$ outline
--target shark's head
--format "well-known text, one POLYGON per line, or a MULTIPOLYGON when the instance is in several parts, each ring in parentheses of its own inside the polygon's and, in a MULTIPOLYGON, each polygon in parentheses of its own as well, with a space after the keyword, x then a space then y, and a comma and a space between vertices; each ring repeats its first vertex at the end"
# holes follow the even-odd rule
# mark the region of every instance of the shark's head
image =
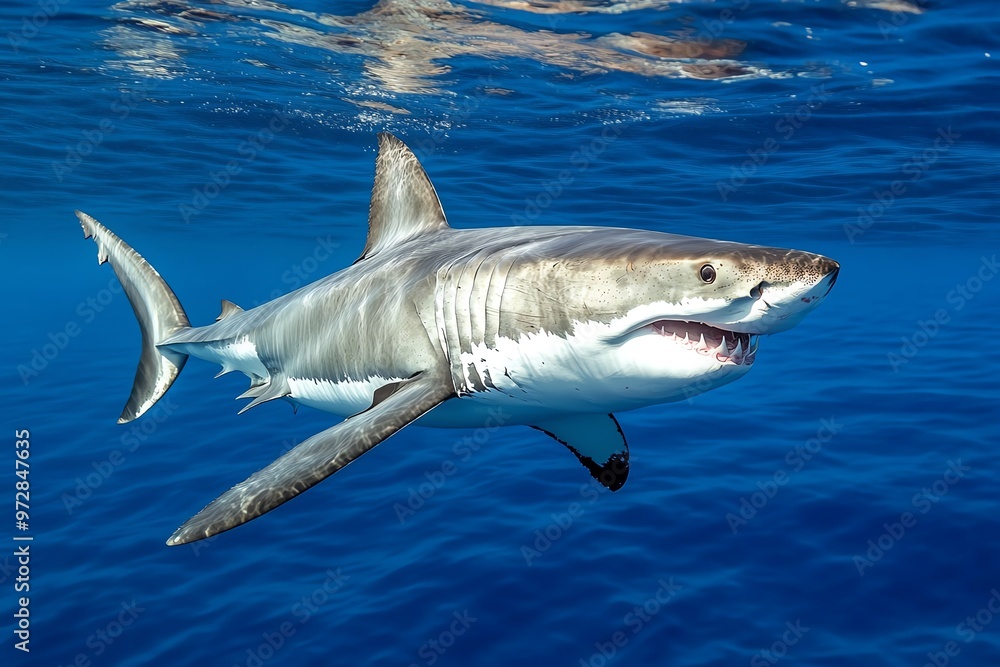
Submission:
POLYGON ((666 237, 657 244, 645 247, 641 253, 632 253, 626 265, 626 273, 636 273, 635 279, 615 282, 622 284, 623 308, 629 311, 623 322, 631 328, 648 313, 666 316, 658 319, 696 323, 728 332, 757 336, 785 331, 796 325, 823 300, 835 283, 840 264, 823 256, 807 252, 671 235, 656 235, 666 237))
POLYGON ((590 343, 580 348, 601 375, 604 385, 637 405, 683 399, 730 382, 744 375, 756 361, 760 336, 789 330, 820 304, 836 281, 840 264, 824 256, 806 252, 634 230, 595 230, 590 241, 577 242, 572 250, 560 249, 558 265, 538 257, 535 284, 551 285, 550 293, 538 302, 539 311, 549 306, 548 326, 590 343), (552 310, 565 312, 567 322, 553 321, 552 310), (553 309, 555 300, 563 307, 553 309))
POLYGON ((824 256, 800 251, 686 237, 670 236, 643 248, 625 269, 637 279, 621 281, 628 284, 623 291, 622 316, 609 323, 606 343, 618 347, 621 354, 645 359, 651 374, 660 378, 693 378, 698 381, 683 388, 686 397, 731 381, 745 374, 756 360, 760 335, 784 332, 797 324, 823 301, 837 279, 840 264, 824 256))

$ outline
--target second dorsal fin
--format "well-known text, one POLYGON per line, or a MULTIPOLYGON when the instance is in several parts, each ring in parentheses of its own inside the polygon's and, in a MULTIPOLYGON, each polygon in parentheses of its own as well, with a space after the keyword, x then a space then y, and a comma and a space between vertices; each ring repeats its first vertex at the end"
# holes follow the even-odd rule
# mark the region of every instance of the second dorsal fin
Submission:
POLYGON ((223 299, 221 302, 221 313, 216 319, 216 321, 220 321, 235 313, 242 312, 244 311, 241 307, 230 301, 223 299))
POLYGON ((359 261, 370 257, 382 250, 399 244, 423 233, 449 227, 434 187, 414 154, 402 141, 389 133, 380 133, 374 185, 371 198, 367 242, 359 261))

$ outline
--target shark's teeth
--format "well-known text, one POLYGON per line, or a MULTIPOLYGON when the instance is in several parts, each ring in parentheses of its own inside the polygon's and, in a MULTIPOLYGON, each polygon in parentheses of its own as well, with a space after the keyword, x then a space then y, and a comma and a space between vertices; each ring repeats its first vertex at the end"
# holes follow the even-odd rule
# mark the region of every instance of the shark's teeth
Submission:
POLYGON ((754 362, 759 336, 741 332, 735 332, 695 322, 662 320, 654 323, 651 328, 654 332, 667 338, 674 343, 700 355, 709 357, 724 365, 749 366, 754 362))

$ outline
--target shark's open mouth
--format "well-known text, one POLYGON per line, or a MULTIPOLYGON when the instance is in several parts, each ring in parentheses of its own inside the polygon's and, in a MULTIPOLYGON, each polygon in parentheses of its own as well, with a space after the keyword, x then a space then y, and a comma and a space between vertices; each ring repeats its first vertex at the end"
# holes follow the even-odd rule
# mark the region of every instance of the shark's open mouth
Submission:
POLYGON ((654 332, 660 335, 672 338, 673 342, 701 355, 713 357, 719 362, 726 365, 750 365, 754 362, 758 345, 758 336, 750 334, 729 331, 711 326, 703 323, 667 320, 658 320, 649 325, 654 332))

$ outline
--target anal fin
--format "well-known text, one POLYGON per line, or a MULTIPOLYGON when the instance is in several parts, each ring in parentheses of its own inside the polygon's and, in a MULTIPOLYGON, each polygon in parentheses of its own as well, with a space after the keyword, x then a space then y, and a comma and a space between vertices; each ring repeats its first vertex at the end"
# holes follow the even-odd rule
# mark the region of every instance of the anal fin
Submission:
POLYGON ((567 447, 599 482, 613 492, 624 486, 629 470, 629 452, 627 442, 618 422, 612 414, 585 414, 570 416, 533 425, 532 427, 545 433, 567 447))

